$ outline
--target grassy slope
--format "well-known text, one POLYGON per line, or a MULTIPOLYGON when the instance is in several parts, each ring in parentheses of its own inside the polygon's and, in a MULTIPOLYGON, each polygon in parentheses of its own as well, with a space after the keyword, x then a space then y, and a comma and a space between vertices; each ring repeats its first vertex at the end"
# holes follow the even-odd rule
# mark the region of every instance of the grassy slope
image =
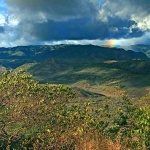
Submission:
POLYGON ((95 97, 94 95, 98 94, 113 98, 118 99, 126 92, 132 97, 139 97, 145 94, 149 86, 149 76, 147 70, 150 70, 150 64, 145 65, 143 70, 143 63, 134 63, 137 61, 125 62, 119 60, 135 59, 139 59, 138 58, 146 60, 149 59, 142 53, 137 53, 130 51, 125 51, 122 49, 101 47, 89 45, 81 46, 83 45, 58 45, 56 46, 31 46, 8 48, 0 48, 0 64, 8 69, 14 69, 19 66, 26 64, 28 64, 23 66, 28 70, 29 73, 33 74, 34 78, 42 83, 61 84, 68 84, 79 89, 76 91, 82 95, 82 96, 89 95, 89 97, 95 97), (111 61, 106 60, 117 60, 117 62, 111 61), (50 57, 52 59, 45 60, 50 57), (39 61, 44 61, 42 62, 36 63, 39 61), (94 94, 89 94, 88 92, 92 93, 94 94))
POLYGON ((6 71, 8 70, 4 67, 5 66, 0 65, 0 74, 1 74, 6 71))
MULTIPOLYGON (((78 90, 83 97, 87 98, 87 97, 83 95, 88 95, 88 96, 96 99, 97 95, 102 95, 112 99, 120 99, 121 96, 125 93, 126 93, 131 97, 138 98, 146 94, 150 90, 149 85, 150 87, 149 79, 150 81, 150 76, 149 71, 145 74, 139 72, 144 68, 137 67, 138 73, 134 72, 132 67, 135 62, 136 61, 130 61, 130 67, 128 63, 126 68, 122 66, 128 62, 124 61, 116 61, 118 62, 112 61, 90 60, 76 60, 72 59, 68 60, 64 59, 60 60, 56 59, 50 59, 43 62, 37 63, 32 63, 27 65, 21 66, 24 68, 30 73, 34 76, 34 79, 40 81, 40 83, 45 83, 47 82, 51 84, 66 84, 70 85, 75 88, 78 88, 78 90), (121 66, 117 65, 121 63, 121 66), (86 94, 84 93, 87 92, 86 94)), ((141 62, 139 61, 136 65, 136 66, 140 66, 141 62)))

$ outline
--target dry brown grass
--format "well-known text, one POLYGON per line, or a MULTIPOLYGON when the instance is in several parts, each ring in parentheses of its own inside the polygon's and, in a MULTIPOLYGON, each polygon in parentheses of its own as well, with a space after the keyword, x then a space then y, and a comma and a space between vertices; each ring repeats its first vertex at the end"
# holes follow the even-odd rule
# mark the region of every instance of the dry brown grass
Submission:
POLYGON ((80 141, 76 146, 75 150, 131 150, 127 148, 125 148, 125 147, 121 145, 120 141, 118 140, 115 142, 111 141, 113 140, 106 139, 102 136, 98 135, 100 136, 94 135, 95 136, 91 135, 91 136, 89 135, 88 139, 87 136, 84 140, 80 140, 80 141))

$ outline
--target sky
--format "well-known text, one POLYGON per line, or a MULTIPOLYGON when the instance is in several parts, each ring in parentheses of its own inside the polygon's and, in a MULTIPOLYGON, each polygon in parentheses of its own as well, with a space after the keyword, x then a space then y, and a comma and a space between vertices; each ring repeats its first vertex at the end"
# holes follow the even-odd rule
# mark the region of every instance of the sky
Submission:
POLYGON ((0 47, 11 47, 23 45, 36 45, 53 44, 51 45, 60 44, 82 44, 105 45, 109 45, 113 46, 118 45, 126 45, 143 44, 150 45, 150 0, 0 0, 0 47))

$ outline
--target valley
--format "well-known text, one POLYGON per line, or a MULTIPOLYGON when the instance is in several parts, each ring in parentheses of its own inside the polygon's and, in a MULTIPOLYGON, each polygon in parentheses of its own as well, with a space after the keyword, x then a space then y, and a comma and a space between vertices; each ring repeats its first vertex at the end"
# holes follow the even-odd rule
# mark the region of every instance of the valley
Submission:
POLYGON ((46 83, 53 84, 63 84, 68 85, 74 88, 78 88, 78 92, 83 90, 88 93, 89 92, 99 94, 111 98, 119 99, 122 95, 126 94, 132 98, 137 99, 143 96, 150 91, 150 85, 149 81, 150 77, 150 65, 149 58, 143 52, 126 51, 122 49, 102 47, 89 45, 57 45, 53 46, 25 46, 10 48, 1 48, 0 55, 1 72, 12 69, 22 68, 32 75, 35 80, 42 84, 46 83))
POLYGON ((79 150, 88 146, 88 150, 102 150, 106 149, 110 150, 133 149, 137 150, 137 144, 139 148, 149 147, 149 115, 150 71, 150 61, 146 54, 140 52, 126 51, 122 49, 101 47, 89 45, 85 46, 65 45, 59 45, 57 46, 38 46, 20 47, 12 48, 11 54, 8 49, 2 49, 0 57, 0 74, 2 74, 0 81, 1 111, 0 116, 1 120, 0 125, 2 129, 0 133, 0 148, 5 149, 9 146, 12 148, 34 148, 68 150, 79 150))

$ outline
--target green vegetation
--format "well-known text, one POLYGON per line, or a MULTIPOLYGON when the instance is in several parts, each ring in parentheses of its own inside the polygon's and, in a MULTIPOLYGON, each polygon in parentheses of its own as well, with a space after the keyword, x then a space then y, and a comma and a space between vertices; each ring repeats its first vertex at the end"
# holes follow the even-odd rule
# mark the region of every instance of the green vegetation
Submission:
POLYGON ((90 102, 84 103, 75 103, 75 94, 69 86, 61 85, 55 85, 45 84, 41 85, 34 81, 31 76, 26 74, 21 70, 15 72, 11 72, 11 71, 3 73, 0 79, 0 119, 0 149, 15 150, 37 149, 38 150, 42 149, 49 150, 77 150, 85 148, 95 150, 102 150, 106 149, 110 150, 120 150, 129 148, 134 150, 150 150, 150 145, 149 141, 150 133, 150 106, 148 106, 150 95, 147 95, 140 100, 137 104, 132 104, 129 98, 125 94, 116 106, 107 104, 102 105, 92 104, 90 102))
POLYGON ((35 46, 8 48, 2 48, 0 52, 0 80, 0 149, 5 150, 80 150, 84 149, 91 150, 150 150, 150 93, 150 82, 150 63, 145 55, 141 53, 137 53, 130 51, 125 51, 122 49, 110 48, 106 48, 89 45, 85 46, 65 45, 60 45, 56 46, 35 46), (15 71, 9 71, 11 68, 15 71), (22 70, 25 69, 26 73, 22 70))
POLYGON ((124 93, 128 94, 130 98, 138 99, 146 94, 150 91, 149 87, 150 85, 149 81, 150 79, 150 74, 149 70, 150 62, 146 61, 137 60, 119 61, 90 60, 82 59, 78 60, 74 59, 50 59, 41 62, 26 64, 20 67, 26 69, 28 73, 33 75, 34 79, 41 83, 60 84, 65 84, 82 89, 83 90, 99 94, 104 95, 108 97, 114 98, 118 100, 124 93))
POLYGON ((97 46, 91 45, 57 45, 53 46, 45 45, 43 46, 21 46, 10 48, 0 48, 0 64, 10 69, 10 68, 14 69, 26 63, 41 61, 51 58, 64 59, 69 59, 67 58, 74 59, 93 59, 112 60, 130 60, 135 59, 148 60, 148 58, 143 52, 126 51, 122 49, 116 48, 110 48, 97 46))
POLYGON ((0 66, 0 74, 3 74, 1 73, 6 72, 6 68, 2 66, 0 66))

